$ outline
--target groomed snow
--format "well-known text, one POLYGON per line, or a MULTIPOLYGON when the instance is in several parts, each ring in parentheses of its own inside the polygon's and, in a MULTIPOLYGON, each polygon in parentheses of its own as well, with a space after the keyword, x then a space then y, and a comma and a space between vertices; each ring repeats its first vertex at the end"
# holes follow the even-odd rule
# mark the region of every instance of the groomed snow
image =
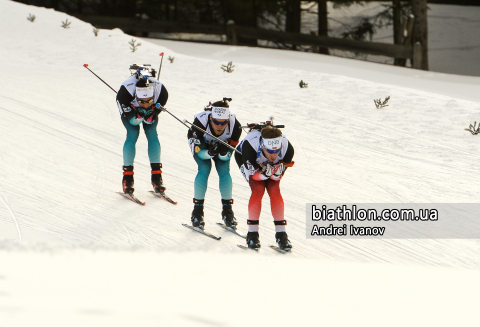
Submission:
MULTIPOLYGON (((479 292, 479 240, 306 240, 306 203, 474 203, 478 201, 478 139, 463 129, 479 118, 480 98, 467 90, 478 90, 479 78, 467 78, 295 52, 182 43, 191 53, 175 48, 172 42, 152 43, 144 40, 136 53, 129 51, 130 36, 119 30, 102 30, 95 38, 91 26, 65 14, 6 0, 0 0, 0 19, 2 74, 0 81, 0 268, 0 326, 64 325, 73 326, 236 326, 309 325, 342 326, 478 326, 480 319, 475 308, 479 292), (158 67, 160 51, 175 58, 173 65, 164 59, 161 78, 169 92, 168 110, 181 119, 191 119, 210 101, 232 96, 231 109, 242 123, 264 121, 273 114, 296 149, 295 164, 282 181, 288 232, 295 249, 287 257, 267 248, 275 239, 268 198, 264 198, 260 227, 262 253, 238 249, 241 238, 214 226, 220 220, 220 197, 216 172, 211 173, 205 212, 207 228, 223 238, 217 242, 180 226, 190 218, 196 168, 187 144, 185 126, 163 112, 158 126, 165 182, 170 196, 178 201, 177 207, 149 195, 150 170, 144 134, 139 135, 135 165, 136 195, 148 203, 144 208, 115 195, 121 186, 122 149, 126 131, 120 121, 113 92, 82 66, 86 64, 115 89, 129 76, 129 64, 146 62, 158 67), (391 97, 388 108, 376 110, 373 99, 391 97), (232 60, 236 66, 232 74, 222 73, 220 66, 232 60), (66 18, 72 22, 69 29, 60 28, 66 18), (304 90, 297 86, 301 79, 310 85, 304 90), (38 17, 32 24, 26 18, 30 13, 38 17)), ((249 188, 232 161, 231 170, 234 186, 235 212, 242 230, 246 230, 249 188)))

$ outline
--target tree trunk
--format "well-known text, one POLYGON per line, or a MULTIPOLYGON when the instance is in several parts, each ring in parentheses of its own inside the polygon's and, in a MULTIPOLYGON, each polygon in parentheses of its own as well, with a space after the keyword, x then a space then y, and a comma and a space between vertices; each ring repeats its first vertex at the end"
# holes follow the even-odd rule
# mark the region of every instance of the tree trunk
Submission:
MULTIPOLYGON (((255 5, 255 0, 226 0, 224 3, 224 17, 226 22, 233 20, 236 25, 250 27, 257 27, 257 13, 255 5)), ((257 46, 257 40, 247 38, 237 37, 238 45, 242 45, 257 46)))
POLYGON ((169 21, 170 19, 170 2, 171 1, 167 0, 165 2, 165 12, 166 20, 169 21))
MULTIPOLYGON (((401 0, 392 0, 393 16, 394 44, 403 44, 404 38, 404 22, 401 5, 401 0)), ((407 60, 400 58, 394 58, 394 65, 399 66, 405 66, 407 60)))
MULTIPOLYGON (((286 32, 300 33, 301 29, 301 0, 286 0, 286 23, 285 28, 286 32)), ((292 49, 296 50, 296 45, 292 45, 292 49)))
POLYGON ((422 46, 422 61, 420 66, 422 70, 429 70, 428 57, 428 37, 427 14, 427 0, 412 0, 412 12, 415 17, 414 28, 412 40, 412 43, 420 42, 422 46))
POLYGON ((177 8, 178 8, 177 4, 177 0, 174 0, 174 9, 173 20, 176 21, 177 21, 178 17, 178 12, 177 8))
MULTIPOLYGON (((327 0, 317 0, 318 12, 318 35, 321 36, 328 36, 328 17, 327 4, 327 0)), ((319 53, 324 54, 329 54, 328 48, 324 48, 322 47, 320 48, 319 49, 319 53)))
POLYGON ((52 0, 51 3, 53 9, 59 11, 59 0, 52 0))
POLYGON ((120 0, 115 3, 114 13, 115 12, 117 16, 124 17, 135 17, 136 13, 136 1, 134 0, 120 0))
POLYGON ((83 11, 83 1, 85 0, 77 0, 77 8, 76 12, 81 14, 83 11))

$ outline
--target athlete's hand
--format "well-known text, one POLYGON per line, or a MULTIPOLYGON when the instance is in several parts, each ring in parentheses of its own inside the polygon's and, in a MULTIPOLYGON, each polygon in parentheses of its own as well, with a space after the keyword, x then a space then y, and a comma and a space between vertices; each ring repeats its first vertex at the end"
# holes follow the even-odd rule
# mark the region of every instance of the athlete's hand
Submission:
POLYGON ((282 176, 286 168, 285 165, 286 164, 281 163, 274 165, 272 168, 272 175, 273 177, 278 179, 279 178, 282 176))
POLYGON ((219 155, 224 156, 226 156, 228 152, 229 148, 225 145, 223 143, 219 143, 219 155))
POLYGON ((209 143, 208 156, 209 154, 212 158, 220 153, 220 144, 219 142, 215 143, 216 142, 211 142, 209 143))
POLYGON ((144 118, 146 122, 151 124, 152 123, 158 118, 158 116, 162 111, 161 109, 156 107, 157 106, 153 106, 151 110, 148 110, 148 111, 144 118))
POLYGON ((272 176, 273 172, 272 167, 271 165, 267 163, 265 166, 263 166, 261 174, 262 175, 267 178, 270 178, 272 176))
POLYGON ((136 113, 138 118, 144 118, 147 114, 148 110, 140 107, 141 108, 134 108, 136 109, 136 113))

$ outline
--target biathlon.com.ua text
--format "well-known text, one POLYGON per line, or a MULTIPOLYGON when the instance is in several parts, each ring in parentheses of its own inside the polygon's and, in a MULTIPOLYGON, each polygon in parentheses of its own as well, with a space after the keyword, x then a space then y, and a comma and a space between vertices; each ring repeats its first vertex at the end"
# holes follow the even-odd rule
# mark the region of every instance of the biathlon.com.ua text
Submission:
POLYGON ((345 205, 329 208, 325 205, 318 206, 314 204, 311 207, 311 221, 315 222, 310 231, 310 236, 384 236, 387 225, 382 226, 382 224, 388 222, 414 222, 437 221, 439 215, 437 209, 418 209, 418 210, 402 208, 403 209, 382 209, 380 210, 372 208, 365 209, 359 208, 354 204, 350 208, 345 205), (356 226, 352 224, 347 225, 346 223, 339 225, 330 224, 327 226, 319 226, 318 224, 324 222, 335 222, 341 222, 375 223, 375 226, 356 226))

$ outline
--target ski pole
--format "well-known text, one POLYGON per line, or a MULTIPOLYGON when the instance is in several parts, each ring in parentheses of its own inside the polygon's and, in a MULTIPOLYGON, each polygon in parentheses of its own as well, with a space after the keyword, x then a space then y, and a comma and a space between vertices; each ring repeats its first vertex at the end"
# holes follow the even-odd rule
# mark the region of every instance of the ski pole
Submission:
POLYGON ((189 124, 193 127, 199 130, 212 137, 229 148, 233 150, 241 155, 242 155, 242 152, 233 147, 229 144, 223 141, 211 134, 199 127, 191 123, 186 120, 183 121, 189 124))
POLYGON ((88 68, 88 64, 86 64, 82 65, 86 68, 93 74, 98 78, 111 89, 116 93, 118 92, 116 91, 108 84, 102 79, 91 70, 88 68))
POLYGON ((181 123, 188 128, 190 128, 189 126, 184 123, 186 122, 181 121, 181 120, 171 113, 165 108, 159 104, 156 104, 157 109, 158 108, 162 110, 160 111, 164 111, 171 115, 173 117, 181 123))
POLYGON ((186 123, 190 124, 193 127, 212 137, 224 145, 242 155, 242 153, 235 148, 233 147, 229 144, 221 140, 210 133, 199 127, 191 123, 186 120, 182 121, 174 115, 167 110, 167 109, 162 107, 161 110, 166 112, 172 116, 188 128, 190 128, 186 123))
MULTIPOLYGON (((165 108, 157 104, 157 105, 161 107, 159 109, 166 112, 169 114, 181 123, 188 128, 190 128, 186 123, 190 124, 193 127, 199 130, 212 137, 229 148, 235 151, 241 155, 243 154, 235 148, 233 147, 229 144, 223 141, 211 134, 201 128, 197 126, 192 124, 186 120, 182 121, 174 115, 171 113, 165 108)), ((111 89, 116 93, 118 92, 116 91, 102 79, 92 71, 88 68, 88 64, 84 64, 85 69, 86 68, 91 72, 111 89)), ((162 60, 163 58, 163 52, 162 55, 162 60)))
POLYGON ((162 53, 158 54, 162 57, 161 59, 161 63, 160 63, 158 75, 157 80, 159 80, 160 76, 161 69, 163 61, 164 53, 163 51, 162 53))

